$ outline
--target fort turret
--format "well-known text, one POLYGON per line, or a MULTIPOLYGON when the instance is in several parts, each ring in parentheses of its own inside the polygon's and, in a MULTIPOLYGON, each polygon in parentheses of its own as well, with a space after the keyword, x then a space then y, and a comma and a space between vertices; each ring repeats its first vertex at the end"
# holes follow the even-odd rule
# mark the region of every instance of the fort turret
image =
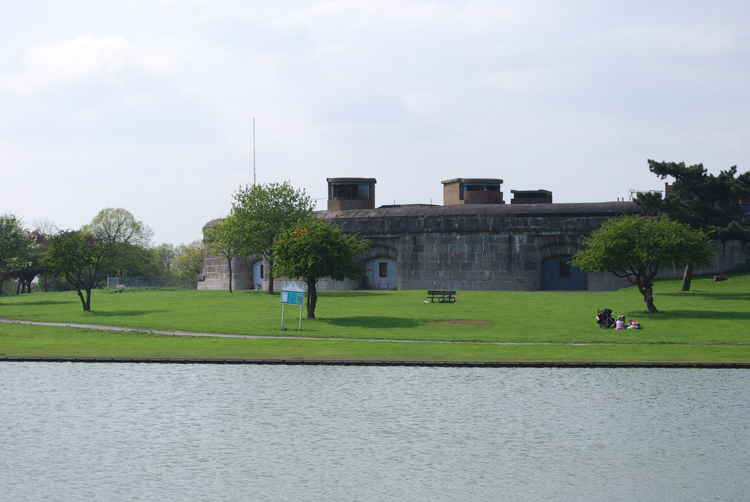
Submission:
POLYGON ((538 204, 542 203, 549 204, 553 203, 552 192, 544 189, 539 189, 535 190, 511 190, 513 197, 510 204, 538 204))
POLYGON ((444 188, 444 205, 483 204, 504 204, 501 188, 503 179, 476 178, 456 178, 442 181, 444 188))
POLYGON ((328 211, 346 210, 355 209, 374 209, 375 205, 375 190, 376 178, 327 178, 328 186, 328 202, 327 207, 328 211))

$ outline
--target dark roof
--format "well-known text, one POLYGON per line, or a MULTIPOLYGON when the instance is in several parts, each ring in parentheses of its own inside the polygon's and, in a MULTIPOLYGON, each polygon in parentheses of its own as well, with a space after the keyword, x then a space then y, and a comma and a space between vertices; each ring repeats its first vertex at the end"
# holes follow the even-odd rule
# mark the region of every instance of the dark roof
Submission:
POLYGON ((545 194, 551 194, 552 192, 548 190, 542 189, 538 189, 534 190, 511 190, 511 193, 516 194, 528 195, 545 194))
POLYGON ((383 207, 375 209, 359 209, 335 211, 319 211, 315 214, 326 219, 345 218, 379 218, 393 216, 470 216, 474 215, 525 216, 611 216, 640 213, 640 209, 634 202, 600 202, 598 203, 556 203, 534 204, 476 204, 440 206, 415 206, 383 207))
POLYGON ((475 183, 498 184, 503 184, 503 179, 479 178, 455 178, 441 181, 442 184, 465 183, 475 183))
POLYGON ((334 182, 335 183, 342 182, 346 183, 347 182, 363 182, 376 183, 376 178, 367 178, 345 177, 342 178, 327 178, 327 182, 330 183, 334 182))
POLYGON ((393 204, 389 205, 382 205, 378 207, 388 209, 404 207, 441 207, 440 205, 432 204, 393 204))

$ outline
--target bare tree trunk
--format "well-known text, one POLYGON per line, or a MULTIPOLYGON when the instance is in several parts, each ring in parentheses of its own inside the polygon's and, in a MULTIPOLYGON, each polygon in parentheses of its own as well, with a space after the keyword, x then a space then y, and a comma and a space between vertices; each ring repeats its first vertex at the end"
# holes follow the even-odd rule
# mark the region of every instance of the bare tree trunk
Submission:
POLYGON ((228 269, 228 284, 229 292, 233 294, 232 283, 232 279, 233 275, 232 268, 232 259, 231 257, 227 257, 228 269))
POLYGON ((688 263, 685 267, 683 274, 683 280, 681 288, 681 291, 690 291, 693 274, 693 265, 688 263))
POLYGON ((316 286, 317 280, 313 279, 307 279, 307 286, 307 319, 310 320, 315 320, 315 312, 317 301, 317 291, 316 286))

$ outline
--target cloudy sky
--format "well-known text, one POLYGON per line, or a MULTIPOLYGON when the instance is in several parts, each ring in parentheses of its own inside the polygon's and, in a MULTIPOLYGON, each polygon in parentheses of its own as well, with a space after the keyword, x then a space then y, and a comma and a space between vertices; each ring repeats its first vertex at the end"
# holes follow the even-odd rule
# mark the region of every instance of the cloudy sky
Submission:
POLYGON ((229 211, 232 191, 251 181, 251 116, 256 116, 258 182, 288 181, 322 200, 326 194, 325 177, 356 176, 377 178, 377 204, 442 202, 442 179, 457 177, 502 177, 507 201, 510 189, 550 189, 558 202, 617 200, 632 189, 659 189, 663 184, 647 171, 646 159, 703 162, 712 172, 737 164, 742 172, 750 168, 750 81, 750 11, 744 1, 691 2, 663 1, 431 1, 357 0, 249 2, 245 0, 48 1, 7 2, 0 20, 0 213, 15 213, 29 225, 44 218, 64 228, 78 228, 104 207, 124 207, 154 229, 156 242, 182 243, 199 238, 202 224, 229 211))

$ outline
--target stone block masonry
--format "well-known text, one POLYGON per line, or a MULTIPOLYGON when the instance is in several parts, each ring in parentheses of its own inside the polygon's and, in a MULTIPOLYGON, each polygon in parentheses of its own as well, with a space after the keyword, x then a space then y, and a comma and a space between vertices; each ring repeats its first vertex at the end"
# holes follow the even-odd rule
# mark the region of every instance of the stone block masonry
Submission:
MULTIPOLYGON (((316 216, 338 226, 348 233, 357 234, 370 240, 371 245, 362 258, 364 277, 359 283, 327 280, 320 284, 320 289, 352 289, 357 288, 533 291, 547 289, 613 290, 629 284, 607 273, 584 273, 568 266, 568 261, 581 247, 583 239, 611 217, 639 213, 638 207, 632 202, 609 202, 605 203, 550 204, 479 204, 439 206, 420 205, 326 211, 316 212, 316 216)), ((717 249, 714 264, 703 272, 723 272, 748 262, 747 249, 738 243, 730 243, 717 249)), ((204 270, 205 280, 199 284, 199 289, 226 289, 227 275, 226 259, 212 256, 207 259, 204 270)), ((245 289, 257 283, 243 260, 238 260, 233 266, 235 289, 245 289)), ((681 270, 676 265, 673 270, 664 270, 662 277, 678 276, 681 270)))

